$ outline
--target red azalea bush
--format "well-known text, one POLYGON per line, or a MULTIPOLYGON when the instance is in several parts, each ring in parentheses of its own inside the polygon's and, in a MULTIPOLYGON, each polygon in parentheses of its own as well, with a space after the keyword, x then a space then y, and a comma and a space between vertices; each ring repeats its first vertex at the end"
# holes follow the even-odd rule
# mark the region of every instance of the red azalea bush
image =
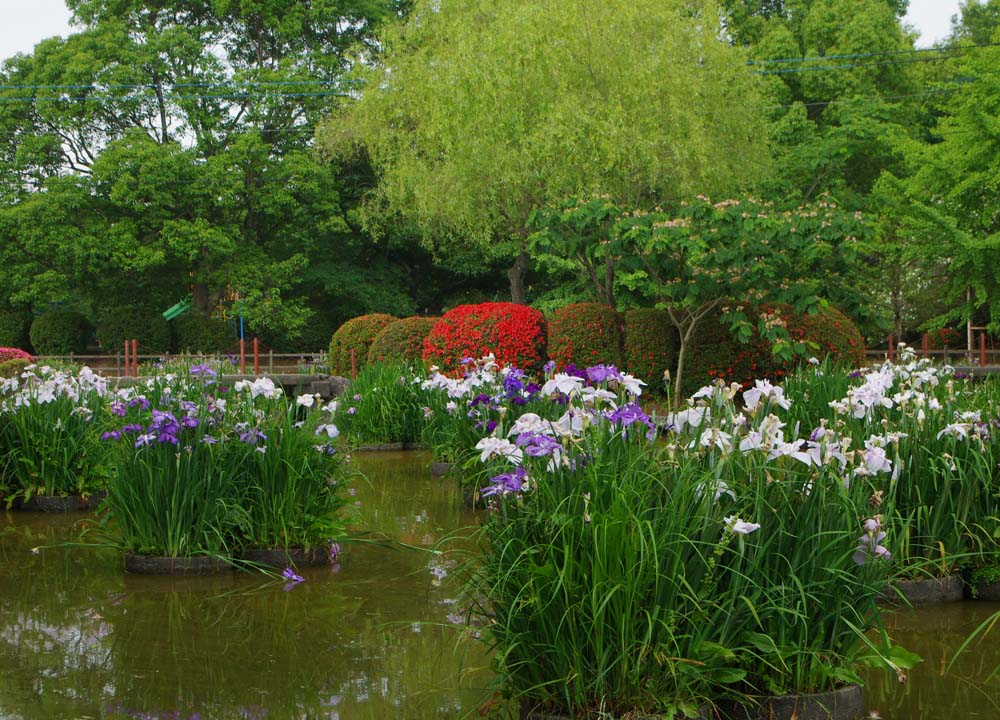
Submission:
POLYGON ((367 364, 370 347, 377 336, 385 327, 398 320, 394 316, 383 313, 373 313, 353 318, 343 323, 334 333, 330 341, 329 352, 330 373, 349 377, 353 371, 359 371, 367 364), (352 367, 352 349, 354 354, 354 362, 352 367))
POLYGON ((505 302, 490 302, 472 305, 461 305, 447 312, 436 322, 424 343, 423 358, 446 372, 458 372, 463 358, 479 358, 492 353, 501 366, 512 365, 529 372, 539 370, 546 359, 547 325, 541 312, 528 306, 505 302))
POLYGON ((369 349, 367 363, 384 362, 408 362, 421 360, 424 341, 439 318, 433 317, 419 317, 415 316, 395 321, 385 326, 374 339, 369 349))
POLYGON ((696 330, 695 342, 687 351, 682 393, 689 395, 702 386, 720 378, 728 382, 737 382, 747 387, 756 377, 779 381, 797 364, 812 356, 822 359, 828 357, 833 360, 855 366, 863 364, 865 356, 865 345, 860 332, 851 320, 833 307, 827 306, 810 315, 795 313, 789 306, 776 306, 763 310, 784 324, 792 340, 806 343, 810 346, 804 355, 789 361, 781 361, 773 355, 770 345, 755 332, 748 343, 740 343, 732 337, 728 325, 722 322, 720 315, 712 314, 703 319, 696 330))
POLYGON ((678 343, 677 332, 666 311, 652 308, 639 308, 626 311, 624 315, 624 350, 623 354, 624 370, 647 383, 648 388, 652 390, 664 388, 664 372, 669 370, 672 374, 675 369, 677 359, 678 343))
POLYGON ((21 349, 12 347, 0 347, 0 363, 15 359, 22 359, 30 362, 34 360, 34 357, 29 353, 21 349))
POLYGON ((572 364, 582 368, 600 364, 620 366, 622 362, 623 324, 622 315, 609 306, 598 303, 576 303, 556 310, 549 325, 548 346, 549 358, 555 362, 560 369, 572 364))
POLYGON ((928 349, 936 350, 940 350, 946 347, 951 348, 960 348, 964 346, 963 336, 958 330, 951 328, 938 328, 927 333, 927 337, 928 349))

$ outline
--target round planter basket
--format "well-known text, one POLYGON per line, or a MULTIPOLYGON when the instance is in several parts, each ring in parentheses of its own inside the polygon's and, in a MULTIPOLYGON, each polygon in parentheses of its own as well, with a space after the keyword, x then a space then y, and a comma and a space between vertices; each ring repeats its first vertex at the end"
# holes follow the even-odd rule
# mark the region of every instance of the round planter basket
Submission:
POLYGON ((52 496, 48 495, 35 495, 27 500, 19 498, 14 501, 12 508, 18 510, 28 512, 41 512, 56 513, 79 512, 94 510, 107 495, 102 491, 89 494, 85 497, 81 495, 52 496))
POLYGON ((864 716, 864 707, 861 687, 857 685, 849 685, 826 693, 790 695, 760 698, 758 704, 753 706, 738 706, 726 716, 732 720, 861 720, 864 716))
MULTIPOLYGON (((530 701, 522 700, 520 704, 520 720, 570 720, 570 715, 562 714, 557 711, 547 710, 537 706, 530 701)), ((681 714, 671 715, 630 713, 625 716, 630 720, 681 720, 686 717, 681 714)), ((693 720, 711 720, 714 716, 710 707, 702 707, 693 720)))
POLYGON ((886 588, 881 593, 879 599, 881 603, 892 605, 904 605, 903 597, 913 607, 960 601, 964 596, 964 584, 960 575, 956 574, 941 578, 931 578, 912 580, 901 580, 886 588))
POLYGON ((125 572, 135 574, 160 575, 199 575, 214 574, 230 570, 232 566, 226 559, 213 556, 171 557, 161 556, 151 556, 128 553, 125 557, 125 572))
POLYGON ((330 555, 323 548, 314 548, 307 550, 300 548, 290 548, 286 549, 247 549, 242 554, 240 558, 244 561, 273 568, 316 566, 324 565, 330 562, 330 555))

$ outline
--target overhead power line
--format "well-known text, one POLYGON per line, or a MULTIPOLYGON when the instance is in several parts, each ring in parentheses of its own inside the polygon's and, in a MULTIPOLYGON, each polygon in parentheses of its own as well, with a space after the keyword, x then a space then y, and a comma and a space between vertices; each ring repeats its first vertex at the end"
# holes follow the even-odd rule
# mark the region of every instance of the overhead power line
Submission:
POLYGON ((0 83, 0 91, 11 89, 57 90, 92 90, 115 89, 147 89, 154 90, 168 88, 192 88, 269 87, 312 85, 324 86, 346 84, 355 84, 361 81, 354 79, 339 79, 335 80, 312 79, 308 80, 250 81, 179 82, 126 84, 118 83, 66 84, 10 84, 0 83))
MULTIPOLYGON (((349 93, 338 90, 332 91, 298 92, 253 92, 233 94, 194 94, 170 93, 162 95, 164 100, 220 99, 239 100, 274 98, 291 98, 349 96, 349 93)), ((97 94, 80 96, 38 96, 8 97, 0 96, 0 103, 29 102, 41 103, 46 102, 105 102, 139 100, 155 100, 159 98, 154 95, 134 95, 97 94)))

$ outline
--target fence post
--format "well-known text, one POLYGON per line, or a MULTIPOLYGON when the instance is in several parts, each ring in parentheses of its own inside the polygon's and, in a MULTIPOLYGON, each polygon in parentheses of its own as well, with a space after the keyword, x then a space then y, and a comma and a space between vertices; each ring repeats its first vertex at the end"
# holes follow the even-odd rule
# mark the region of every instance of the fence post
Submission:
POLYGON ((893 334, 890 333, 888 337, 888 359, 890 363, 895 362, 894 338, 893 334))
POLYGON ((240 350, 240 373, 245 375, 245 339, 241 337, 239 342, 240 350))
POLYGON ((927 333, 924 333, 922 337, 922 354, 925 359, 929 356, 929 337, 927 333))
POLYGON ((254 375, 259 375, 259 341, 257 337, 254 337, 253 342, 254 371, 254 375))
POLYGON ((133 338, 132 341, 132 364, 134 377, 138 378, 139 376, 138 368, 137 351, 137 339, 133 338))
POLYGON ((273 375, 273 357, 274 353, 273 348, 269 349, 268 368, 268 373, 273 375))
POLYGON ((986 339, 985 332, 980 332, 979 339, 979 365, 981 368, 986 366, 986 339))

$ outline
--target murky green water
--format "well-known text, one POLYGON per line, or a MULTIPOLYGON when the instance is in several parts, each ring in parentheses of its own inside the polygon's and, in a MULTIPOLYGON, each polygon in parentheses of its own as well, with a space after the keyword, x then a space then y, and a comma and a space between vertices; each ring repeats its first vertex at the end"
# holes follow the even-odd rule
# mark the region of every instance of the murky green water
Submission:
MULTIPOLYGON (((74 524, 84 517, 0 513, 0 719, 53 720, 64 718, 331 718, 458 718, 472 714, 485 695, 486 662, 478 643, 462 643, 448 616, 457 612, 457 575, 449 558, 421 551, 357 545, 347 547, 337 572, 328 567, 302 570, 306 581, 285 591, 281 582, 263 583, 259 576, 234 573, 212 578, 171 579, 123 575, 117 553, 82 549, 54 548, 32 555, 31 548, 72 538, 74 524)), ((429 547, 476 518, 464 511, 453 486, 430 478, 426 453, 399 453, 355 458, 371 481, 355 483, 363 523, 413 546, 429 547)))
POLYGON ((1000 603, 969 601, 895 612, 885 616, 886 625, 895 641, 920 655, 924 661, 908 672, 906 682, 900 683, 895 677, 882 673, 869 673, 865 689, 866 707, 877 712, 883 720, 1000 719, 1000 622, 989 632, 972 641, 962 653, 958 652, 965 641, 985 622, 1000 611, 1000 603))
MULTIPOLYGON (((32 554, 31 548, 67 541, 83 516, 0 513, 0 720, 52 720, 94 718, 157 720, 355 719, 382 718, 412 720, 476 717, 490 678, 485 657, 478 643, 463 643, 452 621, 459 612, 457 567, 453 556, 364 545, 348 546, 338 570, 327 567, 303 570, 306 581, 285 591, 281 582, 264 583, 258 576, 234 573, 208 578, 173 579, 124 575, 116 552, 59 547, 32 554)), ((960 603, 894 614, 887 621, 896 640, 926 658, 903 685, 881 673, 868 676, 867 704, 886 720, 1000 717, 1000 625, 946 668, 960 645, 1000 604, 960 603)), ((476 519, 464 509, 452 484, 430 478, 427 454, 408 452, 355 456, 370 481, 355 483, 362 523, 416 548, 432 548, 476 519)))

